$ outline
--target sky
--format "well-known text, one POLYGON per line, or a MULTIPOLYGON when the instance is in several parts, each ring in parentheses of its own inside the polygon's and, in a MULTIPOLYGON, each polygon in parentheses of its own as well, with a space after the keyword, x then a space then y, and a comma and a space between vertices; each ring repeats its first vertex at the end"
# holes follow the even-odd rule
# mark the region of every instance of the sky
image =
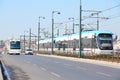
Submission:
MULTIPOLYGON (((24 35, 24 34, 28 35, 30 33, 26 32, 31 28, 33 34, 37 35, 38 27, 38 18, 39 16, 43 16, 46 18, 40 20, 40 26, 42 30, 44 27, 44 31, 47 32, 48 30, 49 34, 51 34, 52 18, 52 11, 58 11, 61 13, 60 15, 56 14, 54 14, 54 23, 57 23, 55 24, 54 25, 55 29, 54 30, 55 34, 57 34, 57 28, 58 30, 59 28, 61 36, 64 32, 64 31, 65 26, 68 30, 68 32, 72 32, 72 20, 67 19, 73 16, 75 20, 75 24, 79 24, 79 13, 80 9, 79 8, 80 4, 80 0, 0 0, 0 40, 5 40, 11 38, 20 38, 20 35, 24 35), (58 23, 62 23, 63 24, 58 24, 58 23)), ((85 17, 91 16, 90 15, 95 12, 85 12, 85 10, 96 11, 102 11, 99 15, 99 29, 102 30, 109 30, 118 35, 118 38, 120 38, 120 6, 118 6, 117 5, 120 5, 120 0, 81 0, 82 2, 82 16, 83 20, 85 17), (107 20, 103 18, 108 18, 107 20)), ((96 18, 88 18, 84 20, 82 22, 84 28, 96 28, 96 18)), ((75 28, 75 32, 78 32, 79 26, 76 25, 75 28)), ((41 36, 43 36, 42 32, 41 34, 40 32, 41 36)), ((95 15, 92 17, 96 17, 96 15, 95 15)), ((42 31, 43 33, 43 30, 42 31)))

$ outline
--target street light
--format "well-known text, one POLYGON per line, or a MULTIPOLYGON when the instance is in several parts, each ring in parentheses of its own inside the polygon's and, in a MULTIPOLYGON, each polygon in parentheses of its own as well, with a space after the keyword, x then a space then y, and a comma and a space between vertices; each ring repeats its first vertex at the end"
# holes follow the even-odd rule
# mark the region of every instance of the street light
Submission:
POLYGON ((73 21, 73 35, 74 33, 74 17, 67 18, 70 20, 72 19, 73 21))
POLYGON ((38 54, 39 52, 39 47, 40 45, 39 46, 40 36, 40 21, 41 19, 45 19, 45 17, 39 16, 38 27, 38 54))
POLYGON ((60 14, 60 12, 58 11, 52 11, 52 55, 53 53, 53 46, 54 34, 54 13, 60 14))

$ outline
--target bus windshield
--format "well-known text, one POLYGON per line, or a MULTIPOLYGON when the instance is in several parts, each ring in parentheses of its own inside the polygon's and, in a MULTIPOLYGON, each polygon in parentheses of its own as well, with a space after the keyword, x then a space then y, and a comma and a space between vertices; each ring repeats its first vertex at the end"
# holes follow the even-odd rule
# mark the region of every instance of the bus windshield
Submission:
POLYGON ((112 38, 112 34, 99 34, 98 37, 99 44, 99 48, 102 50, 112 50, 113 49, 112 38))
POLYGON ((20 49, 20 41, 11 41, 10 44, 10 49, 20 49))

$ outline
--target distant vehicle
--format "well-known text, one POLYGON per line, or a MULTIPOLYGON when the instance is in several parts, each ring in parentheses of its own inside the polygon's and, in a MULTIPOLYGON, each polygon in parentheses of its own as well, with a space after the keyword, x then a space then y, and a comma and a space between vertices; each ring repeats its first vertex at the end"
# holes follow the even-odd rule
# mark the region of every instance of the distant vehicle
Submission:
POLYGON ((7 54, 13 55, 12 54, 20 55, 21 51, 21 44, 20 40, 9 40, 7 44, 7 54))
MULTIPOLYGON (((83 54, 113 54, 113 33, 111 31, 103 30, 92 30, 90 31, 83 31, 81 34, 82 42, 81 40, 82 46, 82 50, 81 50, 83 54)), ((78 54, 79 52, 79 33, 75 33, 73 34, 67 34, 60 36, 54 38, 53 41, 54 52, 59 53, 73 53, 78 54)), ((42 40, 40 40, 39 44, 40 42, 40 51, 47 51, 47 52, 49 51, 50 53, 52 44, 52 38, 46 38, 42 40)))
POLYGON ((33 50, 31 49, 26 49, 25 54, 26 55, 33 55, 33 50))

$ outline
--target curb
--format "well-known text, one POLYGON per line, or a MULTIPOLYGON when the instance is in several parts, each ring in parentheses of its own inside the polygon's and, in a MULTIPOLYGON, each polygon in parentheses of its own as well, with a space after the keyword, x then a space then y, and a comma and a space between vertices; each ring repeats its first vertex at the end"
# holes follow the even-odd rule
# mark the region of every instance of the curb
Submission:
POLYGON ((38 55, 48 57, 52 57, 62 59, 74 61, 78 62, 82 62, 87 63, 94 64, 98 65, 103 66, 114 68, 120 69, 120 63, 110 62, 97 60, 86 59, 80 58, 66 57, 62 56, 50 55, 36 54, 38 55))
MULTIPOLYGON (((6 69, 4 64, 3 64, 2 60, 0 60, 0 65, 1 65, 1 74, 2 74, 2 77, 3 79, 2 80, 12 80, 10 79, 9 75, 6 69)), ((0 80, 1 80, 1 79, 0 80)))
POLYGON ((1 67, 3 66, 0 64, 0 80, 3 80, 2 69, 1 67))

